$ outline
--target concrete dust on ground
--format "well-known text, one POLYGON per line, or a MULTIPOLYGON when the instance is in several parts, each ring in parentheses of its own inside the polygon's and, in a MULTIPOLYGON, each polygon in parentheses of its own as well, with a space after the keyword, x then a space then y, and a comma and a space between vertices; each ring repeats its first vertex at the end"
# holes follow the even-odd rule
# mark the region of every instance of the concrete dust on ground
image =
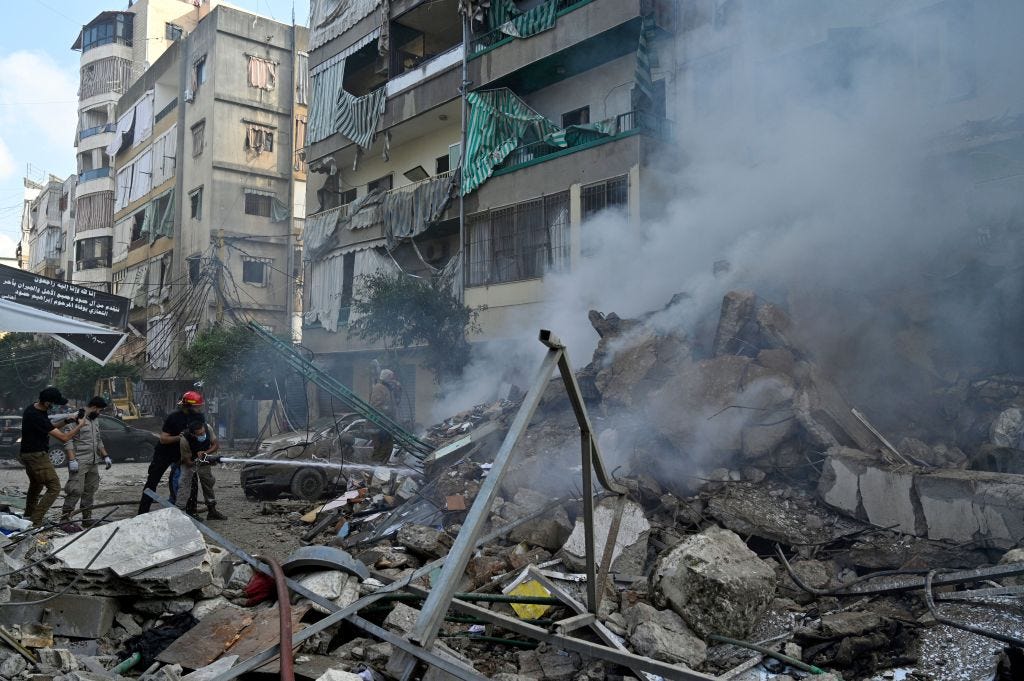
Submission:
MULTIPOLYGON (((297 515, 309 506, 308 502, 285 500, 270 502, 256 502, 247 500, 240 485, 238 466, 219 465, 214 470, 219 511, 228 516, 228 520, 208 522, 210 527, 251 554, 264 553, 283 560, 296 548, 301 545, 300 538, 304 530, 298 526, 297 515)), ((109 520, 123 519, 135 515, 147 474, 149 463, 115 463, 111 469, 101 471, 101 480, 96 499, 97 504, 122 503, 109 520)), ((28 485, 26 474, 17 461, 2 461, 0 465, 0 489, 6 490, 6 494, 19 498, 22 505, 28 485)), ((63 501, 63 491, 47 516, 54 521, 58 517, 63 501)), ((169 493, 167 485, 168 473, 164 477, 158 491, 163 497, 169 493)), ((67 468, 58 469, 62 490, 67 478, 67 468)), ((104 516, 111 508, 103 508, 94 512, 94 517, 104 516)), ((205 513, 200 512, 200 518, 205 522, 205 513)), ((200 492, 200 510, 202 511, 202 496, 200 492)))

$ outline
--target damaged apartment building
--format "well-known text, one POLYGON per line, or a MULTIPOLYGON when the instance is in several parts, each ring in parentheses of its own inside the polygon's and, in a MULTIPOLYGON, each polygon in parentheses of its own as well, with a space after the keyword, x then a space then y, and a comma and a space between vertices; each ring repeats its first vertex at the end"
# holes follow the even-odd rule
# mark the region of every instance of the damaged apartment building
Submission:
POLYGON ((306 120, 306 30, 223 5, 215 5, 189 30, 176 30, 173 42, 118 100, 110 140, 102 154, 112 165, 113 246, 111 256, 113 292, 131 299, 130 324, 138 332, 121 351, 128 361, 145 361, 143 409, 170 409, 174 392, 180 392, 175 361, 178 351, 206 325, 224 319, 255 320, 272 332, 287 334, 300 301, 294 300, 291 271, 302 223, 304 197, 305 166, 296 155, 306 120))
POLYGON ((74 256, 70 244, 75 228, 75 215, 74 206, 77 181, 75 174, 63 180, 51 174, 44 182, 36 182, 26 177, 24 181, 25 195, 21 225, 22 236, 16 250, 17 265, 21 268, 42 276, 69 281, 75 265, 74 256))
MULTIPOLYGON (((677 3, 651 0, 547 0, 536 2, 461 3, 456 0, 357 1, 317 0, 311 8, 310 83, 312 95, 305 151, 310 167, 304 247, 304 342, 339 379, 363 395, 370 389, 371 363, 380 350, 347 336, 351 301, 362 276, 382 270, 451 276, 456 294, 470 307, 487 306, 480 318, 483 342, 508 336, 517 314, 543 302, 545 274, 568 271, 587 249, 584 222, 605 209, 615 209, 635 221, 642 212, 647 161, 668 135, 666 92, 672 88, 665 59, 674 38, 677 3), (466 162, 460 179, 462 99, 459 93, 466 69, 466 162), (464 43, 460 3, 474 13, 464 43)), ((402 417, 416 421, 434 394, 430 375, 409 356, 394 367, 419 411, 402 417)))

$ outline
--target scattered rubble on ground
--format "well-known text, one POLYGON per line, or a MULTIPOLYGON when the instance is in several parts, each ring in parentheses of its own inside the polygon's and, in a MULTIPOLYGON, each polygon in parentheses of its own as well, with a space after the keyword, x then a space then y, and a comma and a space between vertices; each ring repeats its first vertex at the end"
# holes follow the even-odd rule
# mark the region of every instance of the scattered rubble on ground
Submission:
MULTIPOLYGON (((600 346, 577 378, 606 470, 625 495, 601 491, 594 500, 592 534, 588 534, 577 421, 559 378, 547 385, 496 489, 486 489, 502 440, 529 393, 507 388, 503 399, 462 412, 427 431, 435 453, 425 461, 373 466, 349 478, 347 492, 332 501, 269 503, 308 544, 282 562, 293 593, 287 608, 296 635, 295 676, 320 681, 400 678, 412 654, 426 660, 420 678, 541 679, 551 681, 615 678, 828 679, 993 679, 1022 678, 1024 477, 1012 472, 1024 458, 1023 380, 1002 376, 968 382, 962 391, 973 403, 965 440, 913 432, 884 434, 826 377, 782 309, 743 291, 725 296, 717 323, 690 330, 665 325, 663 310, 638 320, 591 313, 600 346), (457 549, 473 548, 435 642, 426 650, 413 643, 457 549), (488 526, 477 536, 464 535, 485 489, 495 497, 480 517, 488 526), (587 575, 589 551, 597 574, 587 575), (587 607, 591 591, 600 607, 587 607)), ((0 678, 22 681, 119 681, 211 681, 232 670, 279 673, 277 656, 248 661, 279 642, 281 614, 266 567, 172 508, 66 535, 60 531, 12 533, 3 549, 4 588, 0 594, 0 678)))

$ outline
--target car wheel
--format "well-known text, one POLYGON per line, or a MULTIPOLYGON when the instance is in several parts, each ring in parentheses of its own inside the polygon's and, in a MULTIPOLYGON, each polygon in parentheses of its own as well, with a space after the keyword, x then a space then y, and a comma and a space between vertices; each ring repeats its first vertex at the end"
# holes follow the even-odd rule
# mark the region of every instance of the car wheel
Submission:
POLYGON ((48 453, 54 467, 62 467, 66 462, 66 454, 63 448, 57 447, 50 449, 48 453))
POLYGON ((298 498, 314 501, 320 498, 325 491, 326 485, 324 478, 316 469, 305 468, 299 470, 293 477, 291 482, 290 489, 292 495, 298 498))

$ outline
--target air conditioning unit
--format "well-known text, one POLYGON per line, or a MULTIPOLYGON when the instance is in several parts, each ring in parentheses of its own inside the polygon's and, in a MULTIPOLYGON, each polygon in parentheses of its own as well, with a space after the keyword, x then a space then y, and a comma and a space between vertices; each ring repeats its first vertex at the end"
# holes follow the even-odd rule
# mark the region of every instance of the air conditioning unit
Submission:
POLYGON ((195 95, 191 89, 186 89, 184 93, 184 101, 187 103, 193 103, 195 95))

